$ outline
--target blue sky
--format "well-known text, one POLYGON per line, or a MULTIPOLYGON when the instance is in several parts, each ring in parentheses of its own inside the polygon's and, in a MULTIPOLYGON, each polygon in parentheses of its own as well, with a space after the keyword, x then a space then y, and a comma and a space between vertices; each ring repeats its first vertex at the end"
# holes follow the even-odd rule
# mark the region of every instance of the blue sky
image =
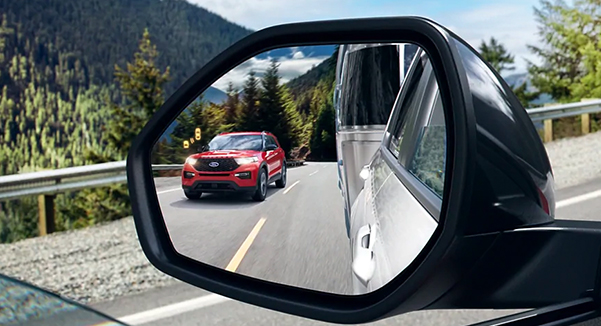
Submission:
POLYGON ((481 39, 488 39, 493 36, 503 43, 516 58, 516 72, 524 72, 526 67, 524 57, 538 64, 538 60, 527 49, 526 44, 538 44, 537 28, 532 9, 540 4, 538 0, 515 0, 493 1, 463 0, 354 0, 188 0, 224 17, 229 20, 255 30, 282 23, 315 20, 368 17, 408 15, 418 15, 428 17, 448 27, 475 47, 479 46, 481 39))

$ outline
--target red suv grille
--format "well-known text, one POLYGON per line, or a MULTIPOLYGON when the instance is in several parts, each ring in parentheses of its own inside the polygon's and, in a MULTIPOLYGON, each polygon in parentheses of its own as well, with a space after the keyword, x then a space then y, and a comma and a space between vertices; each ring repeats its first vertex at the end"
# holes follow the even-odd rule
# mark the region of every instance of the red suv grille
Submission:
POLYGON ((233 158, 199 158, 194 165, 194 168, 198 171, 215 172, 219 172, 232 171, 238 168, 239 166, 233 158), (213 166, 215 163, 219 165, 213 166))

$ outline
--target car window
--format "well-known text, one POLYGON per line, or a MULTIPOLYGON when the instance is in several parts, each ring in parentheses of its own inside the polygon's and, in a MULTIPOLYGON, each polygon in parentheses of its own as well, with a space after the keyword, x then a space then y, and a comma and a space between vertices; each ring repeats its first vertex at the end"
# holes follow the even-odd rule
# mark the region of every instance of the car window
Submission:
POLYGON ((442 102, 438 90, 438 85, 434 82, 436 93, 433 108, 430 113, 426 124, 421 127, 418 134, 415 150, 408 166, 408 170, 413 175, 438 196, 442 198, 443 194, 445 165, 446 159, 446 129, 442 102))
POLYGON ((216 136, 208 145, 210 150, 255 150, 260 151, 262 147, 262 137, 259 135, 224 135, 222 136, 216 136))
POLYGON ((277 143, 273 137, 272 136, 268 136, 267 135, 266 140, 267 145, 274 145, 278 148, 277 143))
POLYGON ((407 171, 430 191, 441 198, 444 186, 444 176, 446 153, 446 132, 443 107, 439 94, 438 85, 430 63, 424 56, 423 63, 423 69, 415 69, 407 86, 407 92, 402 102, 398 108, 399 112, 395 117, 396 121, 388 148, 396 158, 401 168, 407 171))
POLYGON ((407 81, 407 92, 399 106, 396 110, 401 112, 395 115, 397 122, 393 126, 392 134, 388 148, 393 155, 398 159, 400 154, 401 146, 408 124, 405 122, 414 118, 410 115, 414 114, 421 105, 427 82, 427 76, 429 75, 424 68, 428 68, 429 62, 422 59, 417 65, 414 71, 407 81))

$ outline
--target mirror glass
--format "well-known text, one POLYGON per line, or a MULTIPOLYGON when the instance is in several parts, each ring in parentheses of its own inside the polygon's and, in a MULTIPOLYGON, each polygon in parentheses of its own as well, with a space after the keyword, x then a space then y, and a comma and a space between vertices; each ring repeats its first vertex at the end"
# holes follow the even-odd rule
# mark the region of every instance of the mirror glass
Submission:
POLYGON ((411 44, 335 44, 275 49, 251 58, 225 74, 183 110, 153 147, 152 160, 157 194, 172 243, 180 254, 228 271, 283 284, 337 294, 354 295, 377 290, 403 271, 422 251, 438 226, 445 177, 446 135, 443 105, 439 97, 437 80, 427 57, 419 47, 411 44))

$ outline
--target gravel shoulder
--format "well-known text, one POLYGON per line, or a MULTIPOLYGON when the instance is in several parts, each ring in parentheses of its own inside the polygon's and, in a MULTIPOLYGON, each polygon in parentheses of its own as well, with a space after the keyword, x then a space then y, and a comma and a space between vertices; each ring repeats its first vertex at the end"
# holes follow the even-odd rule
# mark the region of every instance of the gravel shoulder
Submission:
MULTIPOLYGON (((43 237, 24 240, 16 243, 0 245, 0 273, 14 277, 60 294, 71 299, 87 304, 111 300, 115 298, 177 283, 178 281, 154 268, 145 257, 140 247, 132 218, 128 217, 114 222, 84 229, 59 233, 43 237)), ((559 140, 545 145, 554 170, 557 189, 573 186, 601 176, 601 131, 581 137, 559 140)), ((157 184, 158 191, 178 186, 178 178, 165 178, 163 182, 157 184)))
POLYGON ((597 132, 579 137, 561 139, 545 144, 554 173, 555 177, 556 189, 564 188, 582 183, 595 178, 601 176, 601 132, 597 132))
POLYGON ((54 292, 71 299, 87 304, 100 301, 109 300, 128 294, 132 294, 171 284, 177 281, 153 267, 142 252, 134 226, 133 218, 129 217, 106 224, 78 230, 58 233, 52 235, 24 240, 16 243, 0 245, 0 272, 54 292))

